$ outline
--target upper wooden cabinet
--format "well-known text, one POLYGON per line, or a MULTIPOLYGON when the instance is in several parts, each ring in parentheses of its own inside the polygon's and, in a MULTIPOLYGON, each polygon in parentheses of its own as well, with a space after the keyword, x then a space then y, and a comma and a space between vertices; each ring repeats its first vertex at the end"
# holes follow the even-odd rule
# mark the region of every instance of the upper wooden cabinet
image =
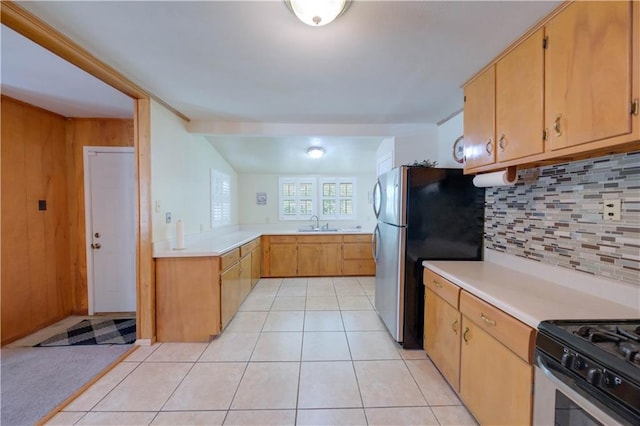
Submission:
POLYGON ((464 107, 464 135, 466 167, 473 168, 495 163, 495 70, 495 66, 491 66, 467 85, 464 89, 465 102, 464 107))
POLYGON ((543 127, 543 79, 544 69, 543 30, 540 29, 496 63, 496 145, 497 161, 506 161, 544 152, 543 127))
POLYGON ((640 28, 640 3, 636 1, 608 1, 586 2, 581 1, 564 3, 465 85, 464 134, 465 138, 466 172, 473 173, 489 171, 514 166, 527 166, 571 160, 604 153, 633 151, 640 147, 640 28))
MULTIPOLYGON (((632 100, 632 64, 633 6, 631 2, 611 1, 607 2, 577 2, 570 5, 546 25, 548 43, 546 55, 545 119, 549 132, 549 143, 552 150, 628 135, 632 132, 632 115, 630 111, 632 100)), ((635 58, 635 67, 640 59, 635 58)))

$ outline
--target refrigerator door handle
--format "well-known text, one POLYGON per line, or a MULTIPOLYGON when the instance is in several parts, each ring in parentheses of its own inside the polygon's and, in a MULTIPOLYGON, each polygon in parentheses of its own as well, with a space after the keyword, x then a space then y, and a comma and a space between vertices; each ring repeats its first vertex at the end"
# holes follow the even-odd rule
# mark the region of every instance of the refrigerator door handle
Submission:
POLYGON ((373 190, 373 208, 374 214, 376 218, 379 218, 381 207, 381 194, 381 187, 380 180, 378 179, 375 184, 373 190))
POLYGON ((376 225, 376 228, 375 228, 371 238, 371 246, 372 254, 375 263, 378 263, 378 242, 380 229, 379 231, 379 225, 376 225))

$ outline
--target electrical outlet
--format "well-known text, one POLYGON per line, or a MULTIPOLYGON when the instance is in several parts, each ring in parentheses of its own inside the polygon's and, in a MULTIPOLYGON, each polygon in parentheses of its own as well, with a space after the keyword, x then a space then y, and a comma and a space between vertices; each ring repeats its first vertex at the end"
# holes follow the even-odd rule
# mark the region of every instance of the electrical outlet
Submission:
POLYGON ((606 221, 617 221, 621 220, 621 199, 615 200, 604 200, 603 213, 603 219, 606 221))
POLYGON ((172 216, 171 212, 166 212, 165 215, 165 220, 166 224, 170 224, 172 221, 172 216))

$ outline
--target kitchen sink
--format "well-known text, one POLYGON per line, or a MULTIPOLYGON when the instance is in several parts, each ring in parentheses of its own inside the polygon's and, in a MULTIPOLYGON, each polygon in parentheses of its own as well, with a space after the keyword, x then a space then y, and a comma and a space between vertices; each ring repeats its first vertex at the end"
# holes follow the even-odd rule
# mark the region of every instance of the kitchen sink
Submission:
POLYGON ((328 232, 336 232, 339 230, 336 228, 301 228, 297 230, 299 231, 298 232, 315 232, 319 233, 328 232))

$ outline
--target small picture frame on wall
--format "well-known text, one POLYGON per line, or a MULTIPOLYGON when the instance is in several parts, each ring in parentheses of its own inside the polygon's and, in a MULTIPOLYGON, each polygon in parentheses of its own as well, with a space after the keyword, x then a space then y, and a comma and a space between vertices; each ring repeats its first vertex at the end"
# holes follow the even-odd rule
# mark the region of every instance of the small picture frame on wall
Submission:
POLYGON ((266 205, 267 203, 267 196, 266 192, 260 192, 256 193, 256 201, 257 205, 266 205))
POLYGON ((459 136, 461 137, 457 138, 453 145, 453 157, 455 161, 461 164, 463 164, 465 160, 465 155, 464 140, 463 136, 459 136))

